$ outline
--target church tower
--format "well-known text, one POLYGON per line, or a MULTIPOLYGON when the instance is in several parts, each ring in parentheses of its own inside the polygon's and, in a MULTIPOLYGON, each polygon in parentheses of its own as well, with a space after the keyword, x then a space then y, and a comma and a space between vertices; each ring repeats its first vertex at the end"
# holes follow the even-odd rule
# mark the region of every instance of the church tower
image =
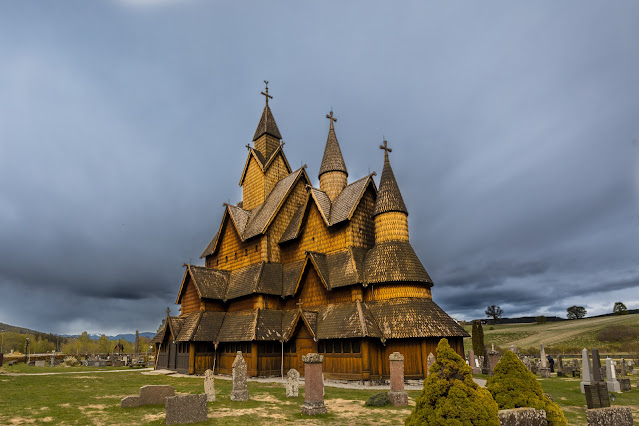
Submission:
POLYGON ((378 194, 373 213, 375 224, 375 238, 376 244, 391 241, 401 241, 408 242, 409 238, 407 217, 408 213, 392 169, 389 160, 389 152, 393 152, 387 145, 385 140, 380 148, 384 150, 384 163, 378 194))
POLYGON ((333 111, 325 116, 330 120, 330 126, 328 136, 322 161, 319 172, 320 186, 320 190, 326 193, 332 202, 342 191, 347 185, 347 181, 348 173, 334 129, 334 122, 338 121, 333 116, 333 111))

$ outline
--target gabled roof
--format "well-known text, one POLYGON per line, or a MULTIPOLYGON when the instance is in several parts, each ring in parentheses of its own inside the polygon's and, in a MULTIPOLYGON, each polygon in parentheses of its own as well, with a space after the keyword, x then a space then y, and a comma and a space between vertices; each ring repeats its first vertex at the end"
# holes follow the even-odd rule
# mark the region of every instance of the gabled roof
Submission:
POLYGON ((216 340, 219 342, 229 342, 250 341, 255 340, 258 315, 258 310, 253 310, 249 311, 226 312, 223 322, 216 340))
POLYGON ((282 138, 270 108, 267 103, 264 109, 256 130, 253 140, 254 141, 266 133, 278 139, 282 138))
POLYGON ((227 291, 224 297, 224 301, 251 294, 258 293, 282 296, 282 264, 261 262, 231 271, 227 291))
POLYGON ((300 236, 303 220, 309 209, 311 200, 315 203, 324 221, 327 226, 333 226, 347 220, 351 219, 368 187, 372 185, 373 190, 376 191, 375 183, 372 178, 375 174, 373 173, 346 186, 338 196, 331 202, 329 197, 322 191, 316 188, 308 187, 309 193, 305 204, 295 212, 287 228, 280 239, 279 243, 283 243, 294 240, 300 236))
POLYGON ((394 299, 368 302, 363 303, 369 308, 385 339, 398 338, 445 337, 457 336, 470 337, 468 333, 429 298, 398 298, 394 299))
POLYGON ((190 313, 181 318, 184 318, 183 324, 179 333, 179 334, 175 340, 179 342, 184 342, 191 341, 201 317, 202 312, 196 312, 190 313))
POLYGON ((203 312, 194 334, 193 333, 192 341, 201 342, 215 342, 221 328, 226 312, 214 312, 206 311, 203 312))
POLYGON ((176 304, 179 304, 185 284, 189 278, 194 284, 200 298, 217 299, 223 299, 226 293, 230 272, 201 266, 191 265, 185 265, 186 269, 178 295, 176 304))
POLYGON ((319 172, 319 176, 327 172, 336 171, 340 171, 348 175, 347 169, 340 148, 331 120, 331 125, 328 136, 322 161, 319 172))
POLYGON ((408 213, 392 169, 389 160, 388 151, 385 149, 385 159, 378 192, 373 214, 375 216, 382 213, 394 211, 399 212, 408 213))
POLYGON ((217 249, 222 232, 229 215, 233 224, 241 240, 245 241, 256 236, 264 233, 268 228, 298 181, 303 177, 308 183, 308 177, 304 168, 300 168, 279 181, 268 195, 264 203, 249 211, 243 209, 237 206, 232 206, 225 203, 225 209, 220 227, 216 235, 207 246, 200 258, 205 257, 214 253, 217 249))
POLYGON ((249 148, 249 153, 246 160, 239 184, 241 186, 242 186, 247 173, 251 158, 255 159, 262 172, 265 172, 273 163, 277 157, 277 155, 281 155, 287 169, 288 173, 291 173, 291 168, 285 155, 284 154, 282 144, 275 149, 268 159, 265 159, 261 152, 253 148, 249 148))
POLYGON ((393 241, 375 244, 367 253, 364 259, 364 282, 366 285, 375 283, 388 282, 406 282, 404 281, 426 283, 432 285, 432 281, 421 262, 417 256, 409 242, 401 241, 393 241))
POLYGON ((383 336, 367 307, 358 301, 352 302, 319 306, 317 316, 317 339, 323 339, 349 338, 362 337, 373 337, 382 338, 383 336))
POLYGON ((256 326, 255 339, 259 341, 271 341, 275 340, 282 341, 282 323, 283 311, 279 310, 266 309, 268 310, 258 310, 258 318, 256 326))

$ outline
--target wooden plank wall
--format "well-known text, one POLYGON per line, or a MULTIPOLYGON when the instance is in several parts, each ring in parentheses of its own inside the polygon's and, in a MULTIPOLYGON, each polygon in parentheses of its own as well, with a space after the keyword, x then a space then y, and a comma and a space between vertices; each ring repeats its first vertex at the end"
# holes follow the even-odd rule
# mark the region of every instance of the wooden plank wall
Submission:
POLYGON ((187 276, 186 281, 187 279, 181 300, 181 306, 180 311, 181 315, 187 314, 192 312, 196 312, 200 310, 200 298, 197 292, 197 290, 190 276, 187 276))
POLYGON ((218 250, 215 255, 207 256, 206 261, 206 266, 212 268, 226 270, 233 270, 253 264, 261 262, 263 259, 262 246, 265 241, 265 237, 258 237, 242 242, 242 241, 231 219, 228 215, 222 227, 221 239, 219 241, 218 250))

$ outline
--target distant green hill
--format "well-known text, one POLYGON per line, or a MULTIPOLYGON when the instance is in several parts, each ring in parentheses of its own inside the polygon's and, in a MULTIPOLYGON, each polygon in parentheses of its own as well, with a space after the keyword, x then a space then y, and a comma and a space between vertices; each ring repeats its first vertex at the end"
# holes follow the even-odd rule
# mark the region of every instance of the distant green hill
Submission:
POLYGON ((23 334, 34 334, 32 335, 48 334, 37 331, 21 327, 14 326, 0 322, 0 330, 4 330, 4 332, 11 332, 23 334))
MULTIPOLYGON (((637 350, 632 345, 639 346, 639 314, 629 314, 561 321, 542 324, 511 324, 483 325, 486 345, 490 348, 491 344, 507 350, 510 345, 514 345, 521 351, 529 350, 538 352, 540 343, 555 352, 572 353, 578 353, 582 349, 596 347, 609 352, 632 352, 637 350)), ((465 339, 466 351, 472 347, 471 339, 465 339)), ((466 329, 470 334, 472 327, 468 325, 466 329)))

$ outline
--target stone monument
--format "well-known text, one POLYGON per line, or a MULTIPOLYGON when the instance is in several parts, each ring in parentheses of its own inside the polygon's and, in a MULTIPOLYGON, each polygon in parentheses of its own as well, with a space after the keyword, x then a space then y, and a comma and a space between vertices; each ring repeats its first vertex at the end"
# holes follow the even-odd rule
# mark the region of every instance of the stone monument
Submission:
POLYGON ((617 393, 621 392, 620 383, 617 381, 616 376, 615 366, 613 360, 607 356, 606 361, 606 381, 607 387, 609 392, 615 392, 617 393))
POLYGON ((232 379, 233 379, 231 396, 230 397, 232 401, 247 401, 249 398, 249 393, 247 387, 247 366, 242 356, 242 351, 237 351, 236 357, 232 365, 232 379))
POLYGON ((391 388, 388 396, 393 406, 408 406, 408 396, 404 388, 404 356, 398 352, 394 352, 389 356, 390 366, 390 386, 391 388))
POLYGON ((581 389, 581 393, 585 393, 584 385, 589 384, 593 381, 592 373, 590 365, 588 350, 585 347, 582 351, 582 375, 581 373, 582 379, 580 385, 581 389))
POLYGON ((481 370, 478 366, 476 358, 474 352, 471 348, 468 352, 469 361, 469 365, 471 368, 472 374, 481 374, 481 370))
POLYGON ((436 358, 432 352, 428 354, 427 361, 427 375, 430 371, 431 366, 435 363, 436 359, 436 358))
POLYGON ((491 350, 488 354, 489 374, 493 376, 494 369, 500 358, 500 355, 498 351, 496 351, 493 343, 491 350))
POLYGON ((540 344, 540 366, 539 371, 542 378, 549 378, 550 376, 550 368, 549 368, 547 359, 543 344, 540 344))
POLYGON ((322 363, 325 357, 316 353, 310 353, 302 357, 304 363, 305 381, 305 401, 301 408, 303 414, 309 415, 325 414, 327 411, 324 402, 324 388, 322 372, 322 363))
POLYGON ((207 421, 207 396, 204 394, 193 394, 191 395, 182 395, 167 397, 165 407, 166 414, 165 421, 167 425, 203 422, 207 421))
POLYGON ((299 385, 300 373, 295 369, 290 369, 287 374, 286 391, 286 397, 289 398, 294 397, 298 397, 299 385))
POLYGON ((205 372, 204 387, 204 391, 207 396, 207 402, 215 402, 216 399, 214 381, 214 375, 212 370, 208 369, 205 372))

